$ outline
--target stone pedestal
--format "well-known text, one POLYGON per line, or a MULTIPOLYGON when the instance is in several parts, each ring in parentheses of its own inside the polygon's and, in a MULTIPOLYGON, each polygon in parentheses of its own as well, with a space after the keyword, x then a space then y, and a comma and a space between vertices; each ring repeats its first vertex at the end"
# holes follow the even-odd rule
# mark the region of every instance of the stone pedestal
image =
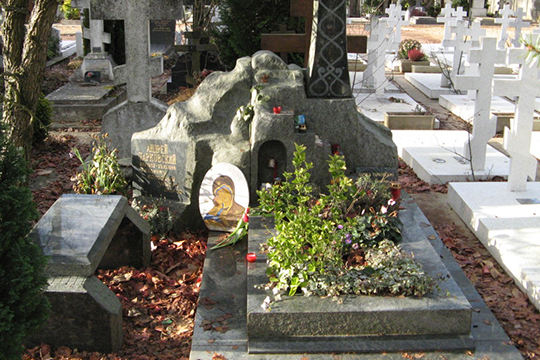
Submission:
POLYGON ((33 229, 29 235, 40 247, 49 260, 46 267, 49 285, 45 293, 51 304, 51 314, 47 322, 27 341, 27 345, 34 346, 44 342, 54 346, 66 346, 86 351, 115 352, 120 350, 122 345, 122 313, 121 304, 114 294, 100 281, 94 275, 97 268, 115 268, 126 265, 141 267, 148 265, 150 258, 150 227, 128 203, 126 198, 118 196, 74 195, 63 195, 49 210, 33 229))
POLYGON ((105 53, 90 53, 84 58, 80 70, 81 79, 87 71, 99 71, 101 74, 101 79, 105 81, 110 81, 114 80, 114 74, 113 69, 115 65, 109 54, 105 53))

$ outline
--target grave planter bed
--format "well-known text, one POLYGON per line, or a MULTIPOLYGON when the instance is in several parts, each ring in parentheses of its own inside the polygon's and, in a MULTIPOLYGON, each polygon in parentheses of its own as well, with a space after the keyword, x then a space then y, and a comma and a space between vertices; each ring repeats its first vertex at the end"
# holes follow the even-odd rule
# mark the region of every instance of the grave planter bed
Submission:
MULTIPOLYGON (((407 252, 414 252, 415 258, 432 276, 445 277, 437 290, 421 298, 410 297, 345 295, 338 298, 296 295, 291 297, 285 296, 282 301, 272 303, 268 310, 260 306, 270 293, 259 287, 269 281, 266 275, 266 255, 259 252, 260 245, 272 236, 273 221, 264 218, 251 217, 250 225, 248 252, 257 252, 257 261, 248 264, 247 332, 248 340, 248 350, 250 354, 280 353, 360 353, 394 351, 463 350, 475 350, 470 334, 472 313, 470 305, 454 280, 446 275, 448 271, 439 258, 419 226, 404 229, 402 245, 407 252)), ((406 205, 399 217, 411 217, 406 205)))
POLYGON ((403 130, 407 129, 416 130, 432 130, 434 127, 435 115, 429 114, 423 114, 407 112, 385 112, 384 117, 384 125, 392 130, 403 130))
POLYGON ((406 59, 402 59, 400 60, 399 61, 399 71, 402 73, 410 72, 412 71, 412 67, 413 65, 418 66, 428 66, 430 65, 430 61, 428 60, 414 61, 406 59))

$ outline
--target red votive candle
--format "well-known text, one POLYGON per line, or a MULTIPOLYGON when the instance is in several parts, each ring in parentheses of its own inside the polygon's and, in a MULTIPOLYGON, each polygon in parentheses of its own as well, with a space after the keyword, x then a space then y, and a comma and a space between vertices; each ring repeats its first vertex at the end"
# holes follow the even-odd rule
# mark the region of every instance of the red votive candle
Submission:
POLYGON ((246 260, 249 262, 255 262, 257 257, 255 253, 248 253, 246 256, 246 260))

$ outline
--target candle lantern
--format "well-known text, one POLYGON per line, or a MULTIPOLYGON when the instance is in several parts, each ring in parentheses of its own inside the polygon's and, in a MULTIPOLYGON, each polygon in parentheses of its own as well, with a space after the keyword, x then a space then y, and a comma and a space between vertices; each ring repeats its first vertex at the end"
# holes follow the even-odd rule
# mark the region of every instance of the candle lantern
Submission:
POLYGON ((340 155, 341 153, 341 148, 339 144, 332 144, 331 146, 331 150, 333 155, 340 155))
POLYGON ((392 195, 392 199, 397 202, 399 199, 401 195, 401 184, 398 182, 392 182, 390 185, 390 190, 392 195))

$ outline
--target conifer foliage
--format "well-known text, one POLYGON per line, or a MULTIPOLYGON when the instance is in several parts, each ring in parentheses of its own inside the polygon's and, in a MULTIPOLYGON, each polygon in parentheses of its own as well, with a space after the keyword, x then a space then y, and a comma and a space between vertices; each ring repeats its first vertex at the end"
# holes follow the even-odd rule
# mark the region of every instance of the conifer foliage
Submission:
POLYGON ((49 305, 42 293, 47 283, 47 279, 43 274, 46 260, 38 246, 27 237, 31 225, 31 221, 38 216, 33 203, 30 189, 21 186, 29 172, 28 168, 21 151, 17 149, 7 140, 4 126, 0 124, 0 340, 0 359, 20 359, 23 349, 22 344, 25 338, 47 318, 49 305))

